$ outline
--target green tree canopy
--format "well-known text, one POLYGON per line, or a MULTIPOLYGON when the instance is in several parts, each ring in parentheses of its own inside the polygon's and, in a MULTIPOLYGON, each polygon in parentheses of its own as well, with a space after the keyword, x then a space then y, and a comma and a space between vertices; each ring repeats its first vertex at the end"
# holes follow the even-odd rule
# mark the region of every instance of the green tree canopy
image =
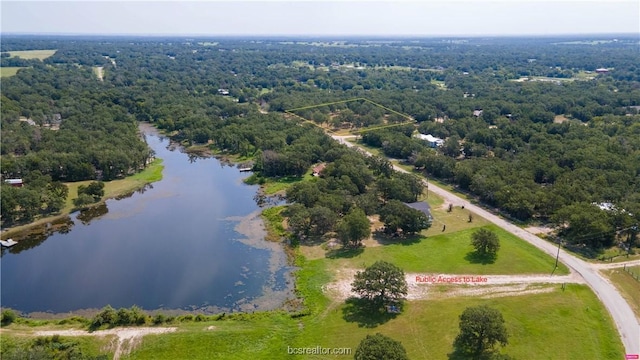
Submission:
POLYGON ((472 239, 471 243, 474 247, 479 255, 484 256, 488 256, 495 257, 500 247, 499 239, 497 235, 492 231, 488 229, 484 228, 480 228, 472 234, 472 239))
POLYGON ((402 269, 390 263, 383 261, 377 261, 363 271, 357 273, 352 284, 352 291, 356 293, 362 298, 379 305, 385 305, 389 303, 396 302, 404 298, 408 292, 408 288, 404 272, 402 269))
POLYGON ((358 246, 362 240, 368 237, 371 233, 369 220, 362 209, 357 208, 353 208, 350 212, 346 214, 338 224, 336 229, 338 236, 342 241, 345 246, 358 246))
POLYGON ((374 334, 376 335, 368 335, 361 341, 356 350, 354 358, 356 360, 409 360, 405 349, 402 343, 379 333, 374 334))
POLYGON ((467 307, 460 316, 460 320, 459 324, 460 332, 454 342, 454 348, 457 353, 470 359, 480 359, 487 358, 495 353, 495 346, 498 344, 505 346, 508 342, 508 334, 502 314, 498 310, 485 306, 467 307))
POLYGON ((390 200, 380 211, 380 220, 384 223, 386 232, 391 233, 395 233, 401 228, 404 234, 413 234, 429 228, 431 225, 429 218, 421 211, 412 208, 397 200, 390 200))

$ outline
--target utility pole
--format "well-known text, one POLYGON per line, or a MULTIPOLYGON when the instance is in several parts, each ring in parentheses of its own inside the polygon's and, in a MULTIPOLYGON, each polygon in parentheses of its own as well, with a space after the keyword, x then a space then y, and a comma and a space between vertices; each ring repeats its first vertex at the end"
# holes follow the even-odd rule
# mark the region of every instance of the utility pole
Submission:
POLYGON ((562 239, 558 238, 558 245, 557 254, 556 256, 554 270, 553 268, 552 274, 554 273, 558 266, 559 254, 561 244, 561 240, 562 239))

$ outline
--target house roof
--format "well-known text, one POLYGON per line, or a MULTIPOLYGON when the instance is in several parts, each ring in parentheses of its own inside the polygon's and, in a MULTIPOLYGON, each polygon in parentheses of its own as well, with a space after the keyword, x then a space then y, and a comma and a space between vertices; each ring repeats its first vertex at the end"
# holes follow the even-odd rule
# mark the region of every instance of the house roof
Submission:
POLYGON ((313 168, 313 173, 318 174, 325 169, 326 165, 326 163, 321 163, 313 168))
POLYGON ((422 134, 420 133, 414 136, 419 139, 422 140, 434 143, 438 143, 443 142, 443 140, 430 134, 422 134))
POLYGON ((23 182, 23 180, 21 179, 6 179, 5 182, 9 184, 15 185, 16 184, 22 184, 23 182))
POLYGON ((420 211, 427 215, 431 220, 432 216, 430 212, 430 205, 426 202, 421 201, 423 202, 403 203, 407 206, 420 211))

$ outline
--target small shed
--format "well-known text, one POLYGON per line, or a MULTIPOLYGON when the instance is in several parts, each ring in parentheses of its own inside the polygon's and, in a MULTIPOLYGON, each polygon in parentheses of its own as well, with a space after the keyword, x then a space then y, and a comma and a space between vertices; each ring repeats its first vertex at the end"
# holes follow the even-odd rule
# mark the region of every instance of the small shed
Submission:
POLYGON ((24 179, 6 179, 5 182, 6 183, 14 187, 21 187, 24 185, 23 180, 24 179))

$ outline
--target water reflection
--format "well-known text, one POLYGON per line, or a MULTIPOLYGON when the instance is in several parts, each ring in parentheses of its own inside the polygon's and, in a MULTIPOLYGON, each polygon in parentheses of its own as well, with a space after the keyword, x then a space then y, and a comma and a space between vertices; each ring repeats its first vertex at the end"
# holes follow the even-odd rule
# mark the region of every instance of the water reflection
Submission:
POLYGON ((200 158, 193 162, 175 146, 168 146, 168 142, 155 135, 147 135, 146 139, 164 163, 163 180, 134 193, 62 219, 27 235, 14 247, 2 250, 1 301, 3 305, 26 313, 47 311, 58 313, 100 308, 108 304, 117 308, 137 305, 147 310, 176 309, 212 312, 278 308, 293 294, 292 282, 281 272, 290 273, 283 250, 278 244, 265 242, 256 199, 262 206, 279 201, 277 197, 254 197, 258 187, 243 184, 246 174, 213 158, 200 158))
POLYGON ((79 214, 77 215, 76 219, 80 220, 84 225, 89 225, 92 220, 99 218, 104 215, 108 213, 108 208, 105 202, 99 205, 94 206, 81 210, 79 214))
POLYGON ((286 199, 284 195, 278 194, 271 195, 267 195, 262 192, 258 192, 253 198, 257 206, 262 208, 280 205, 284 203, 286 199))
POLYGON ((33 227, 27 231, 18 234, 12 237, 13 239, 19 242, 10 248, 1 248, 1 256, 4 256, 7 252, 13 254, 18 254, 24 251, 35 248, 43 243, 49 237, 56 233, 65 234, 69 233, 75 224, 69 216, 64 216, 47 223, 33 227))

